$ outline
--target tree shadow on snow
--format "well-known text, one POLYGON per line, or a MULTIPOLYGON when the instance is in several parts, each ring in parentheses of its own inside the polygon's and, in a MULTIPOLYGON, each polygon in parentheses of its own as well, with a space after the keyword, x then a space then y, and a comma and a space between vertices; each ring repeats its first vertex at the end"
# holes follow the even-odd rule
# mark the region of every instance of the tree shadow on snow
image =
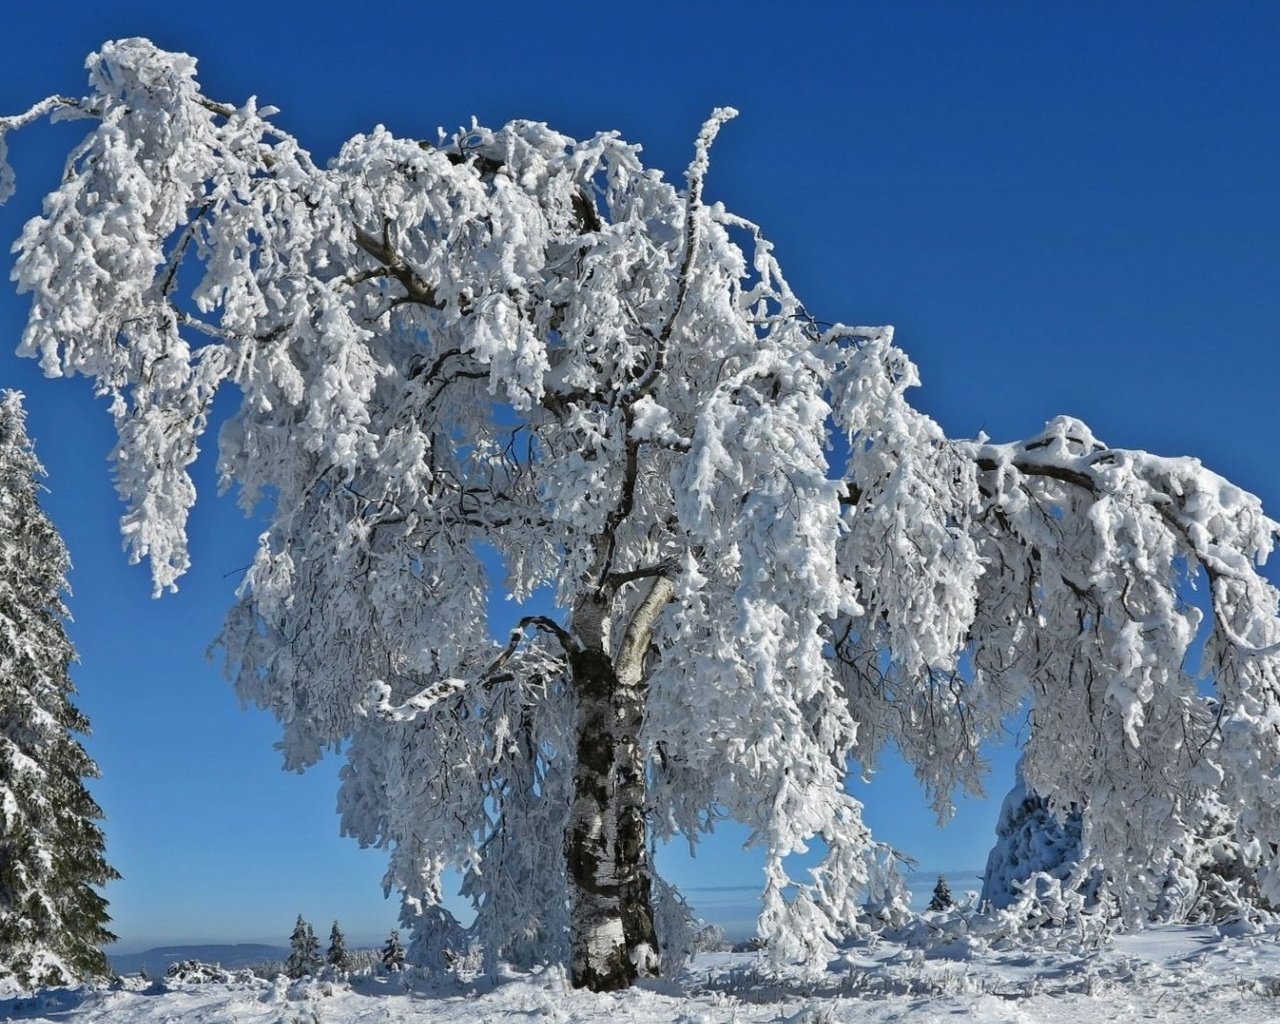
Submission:
POLYGON ((39 991, 33 994, 0 999, 0 1020, 15 1020, 43 1018, 56 1014, 68 1013, 79 1008, 89 995, 91 990, 83 988, 53 988, 39 991))

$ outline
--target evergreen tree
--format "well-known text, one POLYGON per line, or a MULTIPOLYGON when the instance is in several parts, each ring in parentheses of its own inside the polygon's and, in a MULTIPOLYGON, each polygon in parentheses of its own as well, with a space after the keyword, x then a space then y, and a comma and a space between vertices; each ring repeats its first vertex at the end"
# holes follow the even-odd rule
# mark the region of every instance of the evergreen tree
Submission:
MULTIPOLYGON (((1199 824, 1176 837, 1141 867, 1153 895, 1146 898, 1144 918, 1155 923, 1219 923, 1276 912, 1264 895, 1259 875, 1262 862, 1261 845, 1240 824, 1240 817, 1211 793, 1183 811, 1188 820, 1199 824)), ((1097 862, 1081 873, 1083 811, 1074 805, 1064 813, 1055 813, 1048 801, 1028 784, 1020 761, 1014 786, 1004 801, 997 827, 997 842, 989 854, 981 900, 998 910, 1023 902, 1026 892, 1043 893, 1055 901, 1063 891, 1074 891, 1086 909, 1096 909, 1102 892, 1113 881, 1097 862), (1028 889, 1033 876, 1040 876, 1028 889)))
POLYGON ((291 978, 295 979, 316 973, 321 963, 318 941, 311 926, 300 914, 290 938, 290 952, 285 965, 285 973, 291 978))
POLYGON ((104 861, 104 837, 97 823, 103 814, 82 783, 99 772, 75 735, 88 733, 88 720, 70 702, 74 689, 68 670, 76 655, 64 627, 67 612, 62 600, 69 560, 62 538, 37 504, 37 478, 43 472, 27 436, 20 393, 0 391, 0 978, 11 976, 22 986, 54 985, 111 973, 100 947, 116 938, 105 927, 109 920, 104 897, 93 888, 120 876, 104 861))
POLYGON ((329 945, 325 961, 339 971, 346 972, 351 970, 351 957, 346 945, 346 940, 336 919, 332 925, 329 945))
POLYGON ((1071 877, 1080 859, 1082 815, 1075 807, 1063 815, 1057 814, 1046 799, 1029 786, 1023 774, 1024 762, 1020 759, 1016 771, 1015 784, 1003 802, 996 829, 997 840, 989 855, 983 878, 981 901, 996 909, 1003 909, 1017 902, 1021 894, 1021 886, 1034 875, 1044 874, 1062 882, 1071 877))
POLYGON ((406 960, 405 951, 401 941, 398 929, 393 929, 390 933, 389 937, 383 948, 381 956, 382 963, 385 968, 392 971, 398 971, 404 968, 406 960))
POLYGON ((927 910, 935 912, 943 911, 954 906, 955 902, 945 876, 940 874, 935 885, 927 910))

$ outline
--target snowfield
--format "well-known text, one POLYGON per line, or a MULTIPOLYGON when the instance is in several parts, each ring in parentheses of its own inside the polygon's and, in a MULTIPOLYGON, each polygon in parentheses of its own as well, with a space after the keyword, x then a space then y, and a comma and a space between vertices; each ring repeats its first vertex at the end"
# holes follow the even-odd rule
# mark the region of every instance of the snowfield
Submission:
POLYGON ((1219 1022, 1258 1024, 1280 1020, 1280 943, 1275 936, 1225 937, 1209 927, 1166 926, 1115 939, 1109 946, 1089 954, 1042 951, 971 951, 962 946, 929 953, 883 942, 846 951, 821 975, 767 973, 753 954, 703 954, 677 982, 647 984, 617 995, 571 990, 561 969, 507 974, 496 980, 441 984, 412 973, 346 981, 261 979, 209 984, 149 984, 132 977, 117 987, 79 987, 0 997, 0 1019, 85 1024, 362 1024, 394 1020, 420 1024, 512 1024, 545 1020, 570 1024, 765 1024, 833 1024, 837 1022, 944 1021, 978 1024, 1087 1024, 1106 1021, 1219 1022))

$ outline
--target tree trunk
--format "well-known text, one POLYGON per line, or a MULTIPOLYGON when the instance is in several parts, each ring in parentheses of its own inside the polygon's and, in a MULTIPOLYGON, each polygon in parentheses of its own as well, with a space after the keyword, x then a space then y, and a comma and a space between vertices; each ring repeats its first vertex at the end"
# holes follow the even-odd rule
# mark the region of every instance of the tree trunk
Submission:
POLYGON ((646 779, 640 732, 645 708, 640 660, 627 655, 635 649, 634 625, 626 632, 617 668, 609 652, 604 602, 587 601, 575 613, 575 635, 584 647, 569 656, 576 700, 576 755, 573 804, 565 841, 571 905, 571 977, 574 985, 604 992, 628 987, 640 976, 656 976, 658 970, 657 941, 654 928, 645 811, 646 779))
POLYGON ((571 907, 572 980, 576 987, 602 992, 629 986, 638 977, 657 974, 657 939, 654 935, 649 876, 649 851, 645 839, 644 804, 644 764, 639 755, 639 716, 621 716, 618 704, 618 678, 608 653, 586 650, 572 656, 573 686, 577 695, 577 760, 573 782, 573 805, 566 839, 571 907))

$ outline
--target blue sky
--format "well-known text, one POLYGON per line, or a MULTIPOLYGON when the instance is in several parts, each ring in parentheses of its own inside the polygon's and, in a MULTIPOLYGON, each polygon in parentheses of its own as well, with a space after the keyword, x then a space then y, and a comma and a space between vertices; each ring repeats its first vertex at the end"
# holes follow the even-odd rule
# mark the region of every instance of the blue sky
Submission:
MULTIPOLYGON (((0 113, 15 113, 48 93, 83 90, 82 59, 106 39, 138 34, 198 56, 206 93, 231 102, 256 94, 320 158, 379 121, 403 135, 434 138, 436 126, 535 118, 576 136, 617 128, 673 177, 685 167, 696 130, 712 107, 730 103, 742 111, 717 142, 706 194, 764 226, 796 291, 821 318, 894 325, 925 379, 916 401, 954 435, 1027 436, 1058 412, 1081 416, 1109 444, 1196 456, 1280 509, 1276 384, 1280 361, 1280 107, 1274 102, 1280 6, 1264 3, 905 3, 596 5, 561 3, 416 4, 70 3, 8 11, 0 38, 0 113)), ((124 564, 108 465, 110 426, 83 381, 47 381, 13 353, 26 303, 0 289, 0 384, 27 392, 31 429, 49 473, 46 505, 70 546, 80 702, 95 727, 87 745, 104 772, 93 790, 106 811, 110 859, 126 877, 107 891, 123 949, 182 940, 285 940, 299 911, 322 927, 337 916, 357 942, 386 934, 397 908, 380 897, 384 857, 337 836, 334 763, 297 777, 280 771, 272 721, 243 710, 205 657, 258 530, 213 493, 207 463, 199 480, 207 492, 193 520, 195 566, 176 595, 153 602, 146 570, 124 564)), ((908 771, 890 763, 862 793, 873 827, 933 871, 982 866, 1014 755, 996 750, 990 800, 965 802, 952 826, 939 831, 908 771)), ((77 128, 65 125, 24 132, 9 141, 20 194, 0 211, 0 237, 12 239, 55 179, 77 128)), ((705 845, 697 861, 667 857, 672 878, 688 887, 756 884, 760 869, 731 830, 705 845)))

